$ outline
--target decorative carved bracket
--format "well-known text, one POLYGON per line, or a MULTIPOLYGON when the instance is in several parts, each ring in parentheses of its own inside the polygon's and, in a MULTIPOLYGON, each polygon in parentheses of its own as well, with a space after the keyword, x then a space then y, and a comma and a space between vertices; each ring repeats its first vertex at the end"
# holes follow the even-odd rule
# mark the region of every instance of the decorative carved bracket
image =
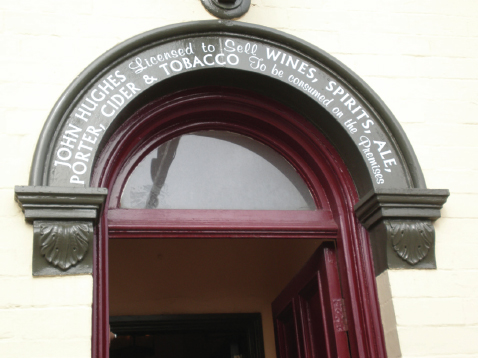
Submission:
MULTIPOLYGON (((91 222, 79 221, 81 222, 61 221, 42 221, 38 220, 34 222, 34 256, 33 260, 34 264, 34 275, 43 275, 50 267, 54 273, 54 268, 58 268, 65 272, 71 268, 82 262, 80 269, 86 269, 85 273, 89 273, 88 269, 91 265, 82 261, 87 255, 90 248, 90 244, 93 240, 93 226, 91 222), (37 263, 38 257, 42 257, 45 259, 37 263), (36 270, 35 267, 41 267, 41 270, 36 270), (45 260, 50 264, 46 265, 45 260), (41 274, 37 271, 44 272, 41 274)), ((79 273, 77 268, 74 273, 79 273)))
POLYGON ((16 186, 15 191, 15 199, 19 204, 24 212, 26 221, 33 223, 34 229, 33 262, 33 276, 81 274, 92 273, 92 246, 94 234, 93 223, 97 221, 107 194, 107 190, 102 188, 70 188, 48 187, 32 187, 16 186))
POLYGON ((355 206, 356 215, 365 228, 369 230, 372 243, 372 247, 376 255, 382 251, 382 257, 375 261, 376 274, 388 268, 408 268, 412 267, 425 268, 436 268, 434 249, 435 234, 432 222, 440 218, 440 211, 449 196, 449 191, 440 189, 436 190, 426 189, 408 189, 371 191, 361 199, 355 206))
POLYGON ((434 244, 434 228, 431 222, 407 220, 399 222, 400 221, 390 221, 386 220, 385 224, 391 238, 393 248, 402 259, 413 265, 414 265, 426 257, 430 249, 434 244))

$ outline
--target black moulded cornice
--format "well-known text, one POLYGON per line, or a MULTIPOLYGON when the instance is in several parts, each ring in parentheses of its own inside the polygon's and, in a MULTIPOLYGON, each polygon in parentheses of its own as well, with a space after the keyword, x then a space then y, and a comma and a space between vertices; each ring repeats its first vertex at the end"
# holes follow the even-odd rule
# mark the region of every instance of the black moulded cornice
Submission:
POLYGON ((30 222, 37 220, 88 220, 95 221, 99 218, 102 208, 104 202, 108 193, 106 188, 73 188, 59 187, 37 186, 15 186, 15 200, 20 206, 25 215, 25 221, 30 222))

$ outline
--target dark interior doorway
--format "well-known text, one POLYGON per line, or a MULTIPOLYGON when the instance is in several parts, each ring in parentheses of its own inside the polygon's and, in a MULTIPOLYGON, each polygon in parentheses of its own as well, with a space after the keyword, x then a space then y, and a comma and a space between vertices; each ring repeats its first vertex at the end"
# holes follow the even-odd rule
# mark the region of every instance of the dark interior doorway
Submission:
POLYGON ((118 336, 111 341, 110 358, 124 358, 128 357, 143 358, 264 358, 261 315, 257 313, 250 314, 206 314, 184 315, 132 316, 112 316, 110 322, 111 330, 118 336))

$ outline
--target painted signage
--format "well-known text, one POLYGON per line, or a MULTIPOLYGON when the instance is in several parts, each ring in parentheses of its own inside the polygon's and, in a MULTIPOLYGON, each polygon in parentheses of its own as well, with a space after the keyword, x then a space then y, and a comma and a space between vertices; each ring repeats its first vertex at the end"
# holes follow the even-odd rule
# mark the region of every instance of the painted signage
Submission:
POLYGON ((331 120, 336 120, 344 127, 361 153, 376 187, 387 187, 392 184, 394 176, 405 177, 403 169, 399 164, 397 154, 387 135, 381 122, 355 92, 323 67, 298 53, 273 45, 255 40, 232 36, 208 36, 184 39, 159 45, 137 54, 120 63, 91 85, 63 124, 56 141, 51 162, 48 181, 50 186, 89 186, 89 181, 96 153, 106 131, 126 105, 149 88, 170 77, 189 72, 213 68, 224 68, 250 71, 277 79, 302 92, 317 102, 331 114, 331 120))

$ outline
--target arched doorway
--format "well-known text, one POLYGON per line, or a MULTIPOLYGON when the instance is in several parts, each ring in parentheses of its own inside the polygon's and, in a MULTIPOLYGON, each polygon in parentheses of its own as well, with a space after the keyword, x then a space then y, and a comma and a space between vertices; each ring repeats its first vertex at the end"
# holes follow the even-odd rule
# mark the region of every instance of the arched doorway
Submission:
MULTIPOLYGON (((57 103, 45 125, 33 160, 29 187, 16 187, 16 198, 24 210, 26 219, 34 223, 33 275, 95 274, 94 296, 93 355, 99 357, 107 355, 108 326, 107 293, 108 272, 105 260, 108 256, 107 241, 94 238, 107 238, 109 232, 124 233, 124 228, 106 225, 109 208, 102 212, 108 188, 113 188, 112 178, 116 178, 122 162, 126 163, 135 146, 127 148, 148 133, 148 128, 130 127, 137 139, 122 131, 122 125, 142 107, 158 99, 188 89, 207 86, 224 86, 253 92, 258 96, 284 104, 291 115, 284 117, 272 107, 269 112, 289 119, 298 114, 304 121, 285 122, 283 127, 261 122, 270 132, 258 130, 254 123, 246 123, 238 132, 267 145, 282 155, 298 172, 312 192, 317 188, 314 198, 317 205, 322 191, 335 222, 338 259, 345 295, 349 297, 347 310, 357 334, 349 334, 353 354, 367 357, 384 356, 380 319, 366 307, 377 311, 374 275, 390 268, 435 268, 433 221, 440 217, 440 209, 448 195, 448 190, 427 190, 417 159, 400 125, 375 93, 355 74, 329 55, 297 38, 261 26, 217 21, 175 25, 143 34, 118 46, 98 59, 74 81, 57 103), (51 235, 61 238, 62 247, 51 246, 51 235), (122 150, 116 152, 111 143, 122 150), (299 142, 295 135, 303 136, 299 142)), ((305 233, 315 235, 322 230, 304 220, 305 233)), ((172 138, 183 129, 171 126, 166 131, 172 138)), ((165 229, 155 222, 142 227, 156 231, 165 229)), ((186 235, 193 235, 202 229, 186 225, 186 235)), ((165 224, 183 222, 174 217, 160 221, 165 224)), ((276 220, 274 228, 288 223, 276 220)), ((222 127, 202 128, 227 130, 227 123, 222 127)), ((108 201, 115 200, 114 194, 110 193, 108 201)), ((176 113, 189 110, 186 105, 176 113)))
MULTIPOLYGON (((314 307, 323 306, 323 313, 316 321, 322 320, 320 333, 334 344, 327 343, 330 356, 346 356, 336 350, 342 347, 343 352, 352 352, 352 356, 381 356, 385 355, 376 294, 370 248, 363 244, 367 242, 366 234, 354 217, 353 206, 357 199, 356 190, 345 166, 334 149, 321 133, 298 114, 277 102, 252 92, 222 87, 194 89, 164 97, 146 105, 123 124, 105 147, 98 160, 92 179, 93 186, 108 188, 110 193, 108 204, 99 227, 97 272, 107 273, 108 240, 139 238, 170 239, 216 239, 221 240, 244 239, 286 239, 301 242, 309 256, 320 245, 316 261, 307 265, 315 267, 317 280, 322 277, 321 290, 314 307), (180 136, 189 134, 209 138, 220 133, 236 133, 229 141, 238 142, 237 134, 262 144, 265 148, 274 152, 289 163, 293 173, 299 176, 310 193, 302 192, 301 197, 309 195, 307 210, 289 207, 291 199, 286 200, 285 208, 276 203, 264 210, 254 208, 254 201, 260 200, 258 193, 247 207, 225 206, 222 202, 212 209, 207 206, 166 208, 154 209, 131 209, 134 205, 124 199, 141 164, 150 153, 158 153, 152 162, 171 163, 175 155, 164 148, 180 136), (348 330, 340 321, 348 313, 348 330), (316 241, 313 250, 304 239, 316 241), (317 240, 330 242, 321 246, 317 240), (330 293, 332 298, 323 298, 330 293), (319 266, 324 267, 319 274, 319 266)), ((108 306, 107 275, 96 275, 104 291, 97 293, 97 302, 104 302, 98 307, 97 326, 105 335, 108 330, 108 306)), ((283 312, 312 281, 310 276, 294 294, 289 289, 278 300, 276 316, 277 330, 281 327, 283 312)), ((297 332, 306 316, 300 316, 297 305, 297 315, 293 319, 297 332)), ((148 207, 148 200, 144 199, 139 207, 148 207)), ((296 349, 307 350, 307 341, 296 349)), ((189 175, 188 180, 201 180, 196 176, 189 175)), ((288 168, 281 167, 282 173, 286 173, 288 168)), ((162 170, 167 172, 169 168, 167 164, 162 170)), ((260 154, 269 158, 272 154, 260 154)), ((324 338, 313 340, 326 342, 324 338)), ((104 357, 105 351, 97 353, 104 357)), ((246 180, 239 177, 236 181, 246 180)))

